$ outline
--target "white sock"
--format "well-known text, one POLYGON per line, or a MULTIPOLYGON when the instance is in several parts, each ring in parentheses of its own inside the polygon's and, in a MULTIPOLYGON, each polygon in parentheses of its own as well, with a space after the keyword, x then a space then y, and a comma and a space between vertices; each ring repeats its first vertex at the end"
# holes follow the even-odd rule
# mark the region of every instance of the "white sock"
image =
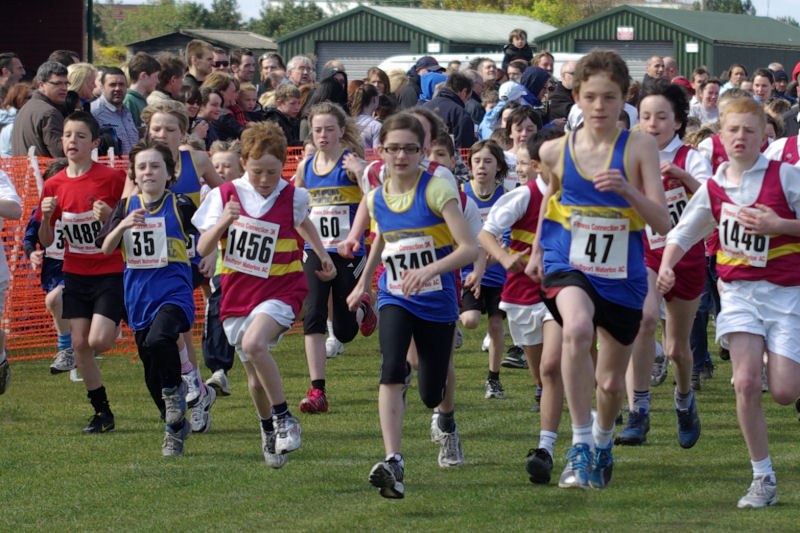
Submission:
POLYGON ((766 476, 769 476, 770 480, 775 481, 775 473, 774 473, 770 455, 767 455, 765 458, 759 461, 751 461, 752 466, 753 470, 753 476, 754 478, 766 476))
POLYGON ((551 457, 555 456, 554 455, 554 445, 556 441, 557 437, 557 433, 543 430, 541 430, 539 440, 539 448, 542 448, 548 451, 551 457))
POLYGON ((333 322, 330 320, 327 321, 327 326, 328 336, 331 337, 335 337, 333 330, 333 322))
POLYGON ((188 350, 185 344, 181 350, 179 350, 179 356, 182 369, 184 368, 185 364, 189 361, 188 356, 188 350))
POLYGON ((592 436, 592 422, 587 423, 587 424, 579 426, 572 425, 572 442, 573 446, 579 443, 588 444, 593 453, 595 447, 594 440, 592 436))
POLYGON ((606 430, 600 427, 597 418, 595 418, 592 425, 592 435, 594 439, 595 444, 597 447, 606 448, 610 445, 614 430, 614 425, 612 422, 612 427, 606 430))

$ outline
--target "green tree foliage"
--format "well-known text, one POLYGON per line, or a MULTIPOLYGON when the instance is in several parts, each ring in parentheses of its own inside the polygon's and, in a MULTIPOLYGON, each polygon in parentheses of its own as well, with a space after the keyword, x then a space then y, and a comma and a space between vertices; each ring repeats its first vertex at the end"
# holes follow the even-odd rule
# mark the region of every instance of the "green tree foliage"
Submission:
POLYGON ((296 4, 292 1, 283 3, 280 7, 262 7, 259 18, 251 19, 247 26, 248 30, 271 38, 275 38, 316 22, 325 18, 324 12, 314 4, 296 4))
POLYGON ((110 16, 110 5, 95 4, 95 10, 99 13, 101 32, 94 35, 104 35, 104 39, 96 39, 103 45, 123 45, 133 42, 169 33, 181 28, 197 28, 210 27, 210 12, 199 3, 189 2, 177 2, 173 0, 149 0, 135 12, 131 12, 122 22, 115 22, 110 16))
POLYGON ((211 10, 208 17, 209 23, 208 27, 216 29, 235 30, 241 29, 241 20, 242 16, 239 10, 238 0, 213 0, 211 10))
POLYGON ((703 0, 694 2, 694 10, 700 10, 737 14, 756 15, 756 10, 751 0, 703 0))
POLYGON ((778 17, 777 20, 781 21, 796 27, 800 27, 800 22, 799 22, 794 18, 790 16, 785 16, 781 17, 778 17))

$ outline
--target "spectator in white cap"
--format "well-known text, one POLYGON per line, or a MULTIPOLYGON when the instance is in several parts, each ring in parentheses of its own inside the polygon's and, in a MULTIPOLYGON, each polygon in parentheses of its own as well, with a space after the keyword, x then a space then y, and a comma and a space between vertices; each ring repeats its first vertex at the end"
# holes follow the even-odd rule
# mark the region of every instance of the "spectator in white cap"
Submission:
POLYGON ((509 102, 520 102, 524 105, 530 105, 523 99, 528 95, 528 91, 521 85, 514 81, 506 81, 499 87, 499 102, 491 110, 487 112, 479 125, 479 136, 480 140, 489 139, 497 126, 499 125, 503 109, 509 102))

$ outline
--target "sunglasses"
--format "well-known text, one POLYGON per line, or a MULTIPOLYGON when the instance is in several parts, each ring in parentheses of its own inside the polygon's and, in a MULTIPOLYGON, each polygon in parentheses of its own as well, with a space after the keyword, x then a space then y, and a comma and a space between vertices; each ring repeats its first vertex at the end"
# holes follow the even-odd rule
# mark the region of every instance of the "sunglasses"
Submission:
POLYGON ((229 61, 216 61, 215 63, 214 61, 214 66, 219 68, 220 67, 228 67, 229 65, 229 61))
POLYGON ((186 101, 187 104, 196 105, 201 105, 202 103, 202 99, 191 99, 186 101))

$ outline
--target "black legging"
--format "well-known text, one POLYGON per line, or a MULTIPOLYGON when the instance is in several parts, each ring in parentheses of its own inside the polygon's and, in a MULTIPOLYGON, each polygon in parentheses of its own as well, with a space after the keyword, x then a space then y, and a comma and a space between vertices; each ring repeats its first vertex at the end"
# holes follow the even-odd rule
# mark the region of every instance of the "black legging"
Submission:
POLYGON ((163 417, 165 406, 162 396, 162 389, 175 387, 181 383, 181 368, 179 352, 177 346, 177 340, 181 332, 188 331, 187 316, 181 308, 173 304, 165 304, 159 309, 150 325, 146 328, 135 332, 135 338, 139 355, 144 367, 145 381, 151 396, 163 417))
POLYGON ((310 250, 304 250, 305 258, 303 266, 309 290, 308 294, 305 299, 304 334, 324 334, 326 330, 326 321, 328 317, 328 296, 332 292, 333 313, 332 320, 334 333, 337 339, 344 343, 351 341, 358 332, 359 326, 354 312, 349 311, 346 300, 362 271, 366 258, 362 256, 351 259, 342 258, 337 253, 329 253, 337 271, 337 275, 333 280, 325 282, 319 279, 314 272, 322 268, 320 260, 316 253, 310 250))
POLYGON ((424 404, 429 408, 437 407, 444 398, 448 367, 453 345, 454 322, 443 323, 427 321, 396 305, 384 305, 380 310, 379 340, 382 358, 380 380, 380 384, 392 384, 403 383, 408 372, 406 358, 412 335, 417 348, 419 361, 418 378, 419 393, 424 404))

